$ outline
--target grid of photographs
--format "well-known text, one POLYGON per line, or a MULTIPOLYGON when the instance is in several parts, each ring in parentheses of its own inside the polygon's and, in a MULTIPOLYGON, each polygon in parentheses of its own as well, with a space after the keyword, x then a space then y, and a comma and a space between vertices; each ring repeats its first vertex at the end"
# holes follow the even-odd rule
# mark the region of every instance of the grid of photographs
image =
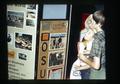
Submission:
POLYGON ((27 5, 26 18, 26 26, 31 27, 35 27, 36 19, 37 15, 36 17, 36 5, 34 4, 30 4, 28 5, 27 5))
POLYGON ((25 5, 17 4, 11 4, 13 5, 8 5, 9 8, 9 6, 18 9, 16 8, 21 9, 19 8, 23 7, 21 8, 27 12, 22 11, 18 11, 14 10, 7 11, 7 25, 12 27, 23 28, 24 28, 24 21, 25 23, 26 21, 25 26, 31 27, 35 27, 37 14, 36 13, 36 5, 34 4, 25 5))
MULTIPOLYGON (((36 11, 37 11, 36 4, 11 4, 11 5, 7 5, 7 7, 9 7, 10 8, 11 7, 11 9, 10 10, 7 10, 7 25, 8 25, 8 28, 12 27, 12 28, 16 29, 14 31, 17 31, 17 28, 21 28, 21 30, 23 30, 24 31, 24 28, 26 28, 27 25, 28 27, 35 27, 36 26, 36 20, 38 20, 36 19, 37 16, 36 16, 37 14, 36 14, 36 11), (25 10, 24 12, 23 10, 25 10), (13 9, 13 10, 12 9, 13 9), (18 10, 17 9, 18 9, 18 10), (25 24, 25 25, 24 25, 25 24)), ((27 50, 32 50, 32 35, 29 36, 29 35, 27 36, 27 33, 25 38, 25 34, 23 36, 19 36, 20 38, 24 40, 21 40, 21 42, 20 43, 17 43, 18 42, 18 40, 17 41, 18 38, 17 35, 21 35, 17 33, 15 34, 15 48, 27 49, 27 50), (29 38, 29 41, 28 40, 26 40, 26 37, 29 38), (27 47, 27 45, 30 45, 27 47), (26 41, 24 41, 25 39, 26 41), (26 44, 26 45, 23 45, 26 44), (25 46, 26 46, 26 47, 25 46)), ((14 34, 10 33, 8 35, 7 37, 8 44, 11 44, 12 45, 13 42, 13 39, 14 39, 13 35, 14 36, 14 34)))

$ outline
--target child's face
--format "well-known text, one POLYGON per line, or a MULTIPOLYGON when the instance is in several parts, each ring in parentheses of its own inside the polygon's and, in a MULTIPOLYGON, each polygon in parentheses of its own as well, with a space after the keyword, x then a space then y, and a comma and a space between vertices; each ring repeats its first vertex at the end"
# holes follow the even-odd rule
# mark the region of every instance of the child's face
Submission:
POLYGON ((86 34, 84 38, 85 40, 89 40, 92 39, 92 38, 94 34, 94 32, 90 29, 86 34))
POLYGON ((87 18, 85 22, 85 26, 86 28, 90 28, 91 29, 96 28, 96 22, 94 21, 92 16, 94 15, 92 14, 90 14, 87 18))

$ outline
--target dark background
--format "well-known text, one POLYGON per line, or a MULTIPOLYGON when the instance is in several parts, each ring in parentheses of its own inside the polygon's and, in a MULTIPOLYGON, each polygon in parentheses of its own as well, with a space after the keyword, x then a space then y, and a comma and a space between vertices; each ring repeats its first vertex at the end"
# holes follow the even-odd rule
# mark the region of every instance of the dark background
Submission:
MULTIPOLYGON (((68 63, 69 65, 67 67, 67 77, 69 77, 70 70, 72 63, 76 60, 75 55, 77 54, 76 49, 76 44, 79 39, 79 35, 81 19, 81 13, 85 12, 92 13, 96 10, 95 5, 96 4, 102 4, 104 5, 106 20, 105 26, 106 36, 106 56, 107 62, 106 60, 107 66, 107 71, 106 73, 108 81, 110 79, 117 79, 118 77, 118 67, 119 65, 117 57, 118 57, 118 46, 117 42, 120 42, 118 41, 119 35, 117 34, 118 28, 118 24, 117 26, 118 21, 117 17, 118 11, 114 3, 114 1, 112 2, 113 1, 95 0, 60 0, 18 0, 20 1, 12 0, 9 1, 1 0, 0 7, 0 79, 8 79, 7 58, 7 34, 6 17, 6 4, 17 3, 38 3, 42 4, 49 3, 57 3, 62 4, 60 3, 67 4, 72 4, 72 16, 70 36, 69 50, 68 55, 68 63)), ((79 83, 77 80, 76 83, 79 83)), ((29 81, 26 83, 30 83, 29 81)), ((18 82, 16 83, 20 83, 22 82, 18 82)), ((61 83, 63 83, 62 80, 61 83)), ((71 83, 70 80, 69 83, 71 83)), ((84 82, 82 81, 81 81, 82 83, 84 82)), ((97 82, 92 82, 95 83, 97 82)))

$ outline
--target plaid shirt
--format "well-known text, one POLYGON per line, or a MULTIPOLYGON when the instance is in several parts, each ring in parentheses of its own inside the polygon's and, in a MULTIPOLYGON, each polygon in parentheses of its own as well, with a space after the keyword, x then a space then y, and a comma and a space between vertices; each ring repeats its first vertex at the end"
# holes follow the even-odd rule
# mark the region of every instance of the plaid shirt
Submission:
POLYGON ((99 32, 94 35, 94 39, 92 45, 91 52, 90 53, 90 57, 95 57, 95 56, 100 58, 101 60, 101 64, 105 63, 105 36, 104 31, 101 31, 99 32))

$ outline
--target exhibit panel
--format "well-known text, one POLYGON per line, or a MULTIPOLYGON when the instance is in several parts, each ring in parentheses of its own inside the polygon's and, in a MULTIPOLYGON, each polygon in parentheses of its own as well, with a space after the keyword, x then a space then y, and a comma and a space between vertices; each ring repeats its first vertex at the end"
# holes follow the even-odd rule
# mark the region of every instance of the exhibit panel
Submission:
POLYGON ((69 41, 70 27, 70 9, 71 7, 66 4, 46 4, 44 5, 43 6, 43 16, 41 22, 40 20, 40 25, 39 46, 38 63, 37 75, 37 79, 64 79, 66 75, 66 66, 68 54, 67 54, 69 46, 69 41), (69 8, 69 12, 68 11, 69 8))
POLYGON ((8 79, 34 79, 35 67, 35 62, 36 44, 36 37, 37 27, 38 9, 38 4, 9 4, 11 5, 7 5, 7 25, 8 33, 7 31, 8 47, 8 79))

